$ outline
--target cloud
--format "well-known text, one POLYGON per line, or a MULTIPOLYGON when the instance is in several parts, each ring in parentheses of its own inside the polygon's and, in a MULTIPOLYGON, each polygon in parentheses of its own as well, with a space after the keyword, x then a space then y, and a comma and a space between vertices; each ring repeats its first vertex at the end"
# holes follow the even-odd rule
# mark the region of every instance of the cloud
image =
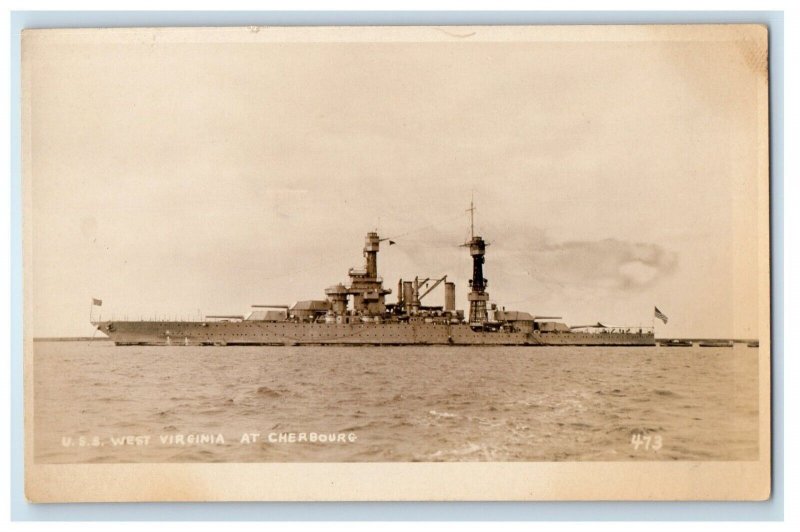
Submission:
POLYGON ((640 291, 650 287, 676 271, 678 263, 677 254, 656 244, 620 240, 610 238, 596 241, 568 241, 559 243, 546 240, 533 243, 527 251, 504 250, 512 260, 502 261, 512 265, 516 264, 518 268, 545 285, 554 285, 565 288, 585 288, 628 291, 640 291))

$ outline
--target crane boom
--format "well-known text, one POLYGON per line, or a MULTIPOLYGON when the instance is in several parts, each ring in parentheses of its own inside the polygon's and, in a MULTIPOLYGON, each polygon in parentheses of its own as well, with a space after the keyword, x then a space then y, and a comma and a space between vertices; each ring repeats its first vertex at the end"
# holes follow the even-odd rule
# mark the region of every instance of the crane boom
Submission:
POLYGON ((421 300, 429 293, 433 290, 440 284, 446 280, 447 276, 446 275, 441 278, 437 280, 436 281, 430 288, 420 295, 418 299, 421 300))

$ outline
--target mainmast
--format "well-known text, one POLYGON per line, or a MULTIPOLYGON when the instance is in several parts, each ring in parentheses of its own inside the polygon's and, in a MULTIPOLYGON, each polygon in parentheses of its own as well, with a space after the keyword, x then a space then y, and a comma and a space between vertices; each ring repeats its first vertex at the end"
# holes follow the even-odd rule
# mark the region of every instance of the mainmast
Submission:
POLYGON ((466 210, 471 213, 470 214, 470 229, 471 227, 470 235, 470 239, 474 238, 474 213, 475 209, 474 204, 474 199, 471 199, 470 208, 466 210))
POLYGON ((489 245, 479 236, 475 236, 474 231, 474 215, 475 209, 473 200, 471 200, 470 207, 467 211, 470 212, 470 240, 462 246, 469 247, 473 262, 473 275, 469 282, 471 290, 468 295, 468 299, 470 303, 469 318, 470 325, 482 325, 488 320, 487 307, 489 296, 485 289, 488 284, 488 280, 483 277, 483 266, 486 246, 489 245))

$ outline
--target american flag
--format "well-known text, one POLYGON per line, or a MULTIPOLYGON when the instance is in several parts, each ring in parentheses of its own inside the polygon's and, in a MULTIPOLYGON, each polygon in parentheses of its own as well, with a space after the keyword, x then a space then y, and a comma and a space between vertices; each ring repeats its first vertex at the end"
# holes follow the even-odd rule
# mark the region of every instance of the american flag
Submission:
POLYGON ((92 298, 92 305, 95 306, 102 306, 102 299, 92 298))
POLYGON ((655 308, 655 317, 663 321, 664 324, 667 324, 668 320, 668 317, 664 314, 656 307, 655 308))

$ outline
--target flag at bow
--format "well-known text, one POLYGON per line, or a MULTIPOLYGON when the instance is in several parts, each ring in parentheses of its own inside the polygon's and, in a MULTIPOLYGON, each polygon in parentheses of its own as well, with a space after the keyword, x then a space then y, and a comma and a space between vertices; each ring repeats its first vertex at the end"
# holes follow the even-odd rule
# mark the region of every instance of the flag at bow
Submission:
POLYGON ((661 320, 665 324, 667 324, 669 318, 656 307, 654 307, 654 313, 655 317, 661 320))
POLYGON ((93 298, 92 299, 92 306, 102 306, 102 301, 101 299, 93 298))

